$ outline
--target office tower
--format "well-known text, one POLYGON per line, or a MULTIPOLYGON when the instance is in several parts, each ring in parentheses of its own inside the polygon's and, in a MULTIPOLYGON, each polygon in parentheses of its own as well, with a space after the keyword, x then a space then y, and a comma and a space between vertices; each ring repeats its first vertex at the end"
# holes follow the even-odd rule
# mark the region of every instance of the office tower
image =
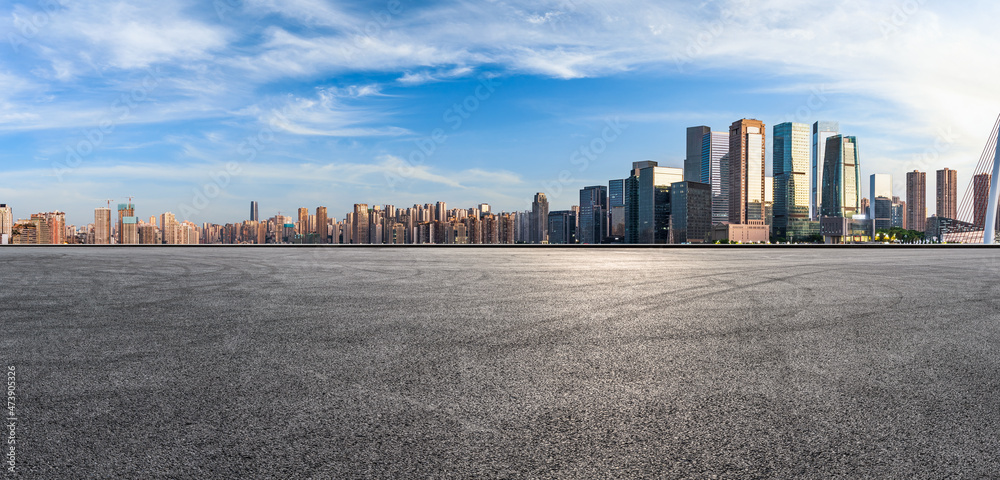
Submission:
POLYGON ((712 224, 712 208, 711 204, 712 190, 710 185, 698 182, 674 182, 670 188, 670 208, 669 243, 703 243, 710 240, 712 224))
POLYGON ((607 220, 608 208, 608 202, 607 187, 602 185, 586 187, 580 190, 579 219, 579 226, 577 234, 580 243, 589 244, 601 244, 608 235, 608 224, 607 220))
POLYGON ((810 218, 817 221, 821 213, 821 207, 823 196, 823 184, 825 151, 828 138, 835 135, 839 134, 839 122, 820 121, 813 124, 812 129, 812 148, 810 153, 811 167, 811 173, 810 218))
POLYGON ((776 236, 782 238, 800 238, 808 235, 808 227, 804 224, 810 220, 810 195, 808 171, 809 167, 810 128, 807 124, 787 122, 774 126, 773 131, 773 231, 776 236))
MULTIPOLYGON (((116 237, 118 244, 125 244, 123 231, 124 227, 124 217, 134 217, 134 204, 130 203, 118 204, 118 217, 116 237)), ((136 240, 128 243, 132 244, 137 243, 137 232, 135 236, 130 236, 130 239, 136 240)))
POLYGON ((366 244, 370 242, 370 225, 368 204, 354 204, 352 232, 352 243, 357 244, 366 244))
POLYGON ((634 222, 626 221, 626 236, 628 241, 630 227, 635 233, 632 243, 655 244, 669 242, 670 186, 674 183, 683 181, 683 168, 659 167, 655 161, 633 162, 633 175, 629 178, 635 186, 634 199, 635 211, 628 205, 634 198, 626 198, 626 213, 632 212, 634 216, 634 222))
POLYGON ((710 184, 712 188, 712 199, 713 223, 720 223, 728 222, 729 213, 728 206, 729 187, 728 168, 729 134, 725 132, 709 132, 704 135, 702 140, 701 171, 700 183, 710 184))
POLYGON ((625 179, 615 179, 609 181, 608 191, 609 203, 609 228, 610 236, 619 238, 619 241, 625 236, 625 179))
POLYGON ((874 231, 883 230, 888 230, 892 225, 892 182, 891 175, 885 174, 872 174, 870 177, 870 187, 869 192, 871 200, 868 212, 863 211, 872 222, 874 231))
POLYGON ((571 244, 576 243, 577 234, 576 215, 572 210, 565 210, 561 211, 548 212, 548 240, 550 244, 571 244))
MULTIPOLYGON (((987 215, 990 188, 991 174, 987 173, 975 175, 973 181, 974 204, 973 207, 973 223, 978 228, 984 228, 987 215)), ((994 228, 996 230, 1000 230, 1000 216, 997 216, 996 222, 994 228)))
POLYGON ((743 119, 733 123, 730 128, 729 169, 729 223, 736 224, 765 223, 765 123, 752 119, 743 119))
POLYGON ((11 238, 13 231, 13 222, 12 209, 6 204, 0 204, 0 244, 6 244, 11 242, 11 238))
POLYGON ((687 127, 687 144, 686 155, 683 174, 685 181, 704 182, 702 175, 703 140, 704 136, 711 133, 711 129, 706 126, 687 127))
POLYGON ((903 202, 899 196, 892 196, 892 203, 891 226, 894 228, 898 228, 907 229, 906 202, 903 202))
POLYGON ((937 194, 936 200, 937 216, 952 219, 956 219, 957 215, 957 171, 946 168, 937 172, 936 190, 937 194))
POLYGON ((764 211, 765 223, 768 227, 768 232, 770 233, 772 224, 773 226, 773 215, 774 193, 774 186, 773 177, 766 176, 764 179, 765 183, 764 192, 764 211))
POLYGON ((328 243, 328 217, 327 208, 323 206, 319 206, 316 208, 315 221, 315 232, 318 236, 318 242, 322 244, 328 243))
POLYGON ((254 201, 250 201, 250 215, 249 220, 255 222, 259 222, 259 217, 258 202, 254 201))
POLYGON ((112 239, 111 216, 111 209, 103 207, 95 209, 95 217, 94 226, 95 230, 94 241, 95 244, 111 244, 112 239))
POLYGON ((549 207, 547 199, 544 193, 538 192, 535 196, 532 205, 532 224, 531 243, 537 244, 548 243, 548 229, 547 225, 548 219, 549 207))
POLYGON ((861 190, 860 181, 860 167, 859 154, 856 137, 839 135, 828 137, 825 149, 823 180, 823 195, 821 203, 821 216, 832 217, 851 218, 855 215, 861 214, 860 195, 861 190))
POLYGON ((926 173, 915 170, 907 173, 906 203, 907 213, 907 228, 911 230, 921 231, 925 231, 926 227, 926 173))

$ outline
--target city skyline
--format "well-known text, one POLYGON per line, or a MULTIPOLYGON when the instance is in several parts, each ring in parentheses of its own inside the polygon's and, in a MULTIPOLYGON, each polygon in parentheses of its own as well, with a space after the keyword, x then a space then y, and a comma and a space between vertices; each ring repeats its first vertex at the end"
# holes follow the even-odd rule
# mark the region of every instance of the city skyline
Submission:
POLYGON ((221 223, 245 211, 249 197, 287 213, 304 203, 348 206, 360 200, 406 205, 436 197, 467 206, 484 201, 504 210, 521 210, 535 191, 548 191, 553 211, 575 204, 576 186, 602 184, 605 178, 621 178, 620 165, 649 159, 664 167, 682 168, 689 155, 685 128, 703 124, 721 132, 736 118, 758 118, 766 124, 839 120, 840 130, 864 140, 865 164, 892 175, 900 192, 905 172, 946 167, 971 173, 997 104, 990 80, 998 67, 982 61, 999 41, 975 32, 998 6, 982 1, 960 11, 930 4, 902 13, 896 5, 861 1, 837 6, 818 2, 768 3, 749 8, 738 0, 690 6, 635 0, 610 7, 586 2, 420 3, 305 2, 301 3, 231 2, 200 3, 172 0, 151 4, 132 2, 44 5, 0 6, 0 22, 10 34, 0 64, 0 141, 1 201, 28 212, 67 208, 68 218, 84 218, 110 195, 120 202, 139 193, 150 210, 179 212, 184 204, 192 208, 186 220, 221 223), (429 31, 426 18, 452 18, 448 28, 429 31), (464 30, 487 33, 470 43, 464 30))

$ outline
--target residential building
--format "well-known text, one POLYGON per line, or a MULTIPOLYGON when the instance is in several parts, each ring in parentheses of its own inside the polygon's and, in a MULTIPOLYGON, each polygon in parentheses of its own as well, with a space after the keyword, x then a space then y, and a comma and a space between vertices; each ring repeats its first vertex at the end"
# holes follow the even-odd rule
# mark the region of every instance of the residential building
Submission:
POLYGON ((957 219, 957 171, 946 168, 937 171, 936 192, 936 206, 937 216, 946 218, 957 219))
POLYGON ((927 209, 926 208, 926 173, 915 170, 912 172, 908 172, 906 176, 906 205, 907 227, 909 230, 922 231, 926 230, 927 209))

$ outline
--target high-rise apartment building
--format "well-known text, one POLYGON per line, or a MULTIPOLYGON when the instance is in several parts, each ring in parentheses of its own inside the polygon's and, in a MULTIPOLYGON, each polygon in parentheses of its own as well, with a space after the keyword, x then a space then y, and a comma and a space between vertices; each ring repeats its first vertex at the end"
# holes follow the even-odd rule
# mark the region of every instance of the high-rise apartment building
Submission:
POLYGON ((906 173, 906 204, 907 228, 911 230, 921 231, 925 231, 927 214, 926 209, 926 172, 915 171, 906 173))
POLYGON ((128 245, 139 244, 139 231, 138 218, 134 216, 126 216, 121 219, 119 234, 121 244, 128 245))
POLYGON ((730 190, 729 201, 729 223, 734 224, 747 224, 765 221, 765 124, 759 120, 743 119, 733 123, 730 128, 729 139, 729 186, 730 190))
POLYGON ((953 219, 957 219, 957 171, 945 168, 937 171, 936 192, 936 208, 938 217, 953 219))
POLYGON ((309 212, 308 208, 300 207, 297 211, 297 229, 296 233, 300 235, 305 235, 310 233, 308 226, 308 220, 309 212))
POLYGON ((705 135, 711 133, 711 129, 706 126, 687 127, 686 157, 684 164, 683 176, 685 181, 704 182, 702 175, 703 140, 705 135))
POLYGON ((103 245, 112 243, 112 235, 111 212, 110 208, 103 207, 95 209, 94 232, 94 243, 103 245))
POLYGON ((11 207, 6 204, 0 204, 0 244, 10 243, 12 239, 11 237, 13 232, 13 216, 11 207))
MULTIPOLYGON (((978 228, 984 228, 987 215, 990 188, 991 174, 987 173, 975 175, 973 179, 973 223, 978 228)), ((1000 230, 1000 216, 997 216, 996 222, 994 228, 996 230, 1000 230)))
POLYGON ((839 134, 839 122, 821 121, 813 124, 812 129, 812 148, 810 153, 811 169, 810 219, 817 220, 821 214, 821 205, 823 197, 823 187, 824 163, 827 140, 832 136, 839 134))
POLYGON ((608 235, 608 202, 607 187, 600 185, 586 187, 580 190, 579 219, 579 226, 577 234, 580 243, 589 244, 601 244, 608 235))
POLYGON ((893 196, 892 201, 891 226, 894 228, 898 228, 907 229, 907 217, 906 202, 902 201, 899 196, 893 196))
POLYGON ((548 243, 548 221, 549 205, 545 194, 540 192, 535 195, 532 205, 532 209, 531 220, 532 224, 531 243, 538 244, 548 243))
POLYGON ((799 238, 807 235, 808 228, 805 224, 810 218, 810 193, 808 172, 810 156, 810 127, 806 124, 787 122, 774 126, 773 131, 773 162, 772 166, 774 187, 773 192, 773 230, 776 236, 784 238, 799 238))
POLYGON ((163 244, 175 245, 184 243, 183 233, 180 224, 176 219, 175 215, 170 212, 166 212, 161 215, 160 223, 161 227, 161 237, 163 244))
POLYGON ((352 243, 357 244, 366 244, 370 243, 370 229, 369 210, 367 204, 354 204, 352 232, 352 243))
POLYGON ((712 186, 712 220, 714 224, 720 224, 728 221, 729 213, 728 207, 729 195, 728 159, 727 155, 729 151, 729 134, 725 132, 709 132, 702 137, 701 166, 701 173, 700 182, 712 186))
MULTIPOLYGON (((130 203, 125 203, 121 204, 118 204, 118 217, 116 237, 118 244, 134 244, 138 243, 137 230, 134 232, 125 233, 125 224, 124 219, 128 217, 135 217, 134 204, 130 203), (126 242, 126 236, 127 236, 130 241, 126 242)), ((137 229, 137 222, 133 222, 129 228, 132 229, 137 229)))
POLYGON ((316 208, 315 221, 315 232, 318 237, 318 242, 322 244, 328 243, 328 229, 329 231, 328 222, 328 217, 327 208, 323 206, 319 206, 316 208))
POLYGON ((828 137, 825 151, 823 181, 823 195, 821 205, 821 216, 848 218, 861 214, 861 204, 860 164, 858 147, 856 137, 839 135, 828 137))

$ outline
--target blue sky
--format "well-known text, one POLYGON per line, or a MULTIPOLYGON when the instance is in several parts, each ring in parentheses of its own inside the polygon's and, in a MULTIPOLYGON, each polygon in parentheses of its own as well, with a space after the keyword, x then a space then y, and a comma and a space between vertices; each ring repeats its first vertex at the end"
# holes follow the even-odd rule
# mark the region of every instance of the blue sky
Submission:
POLYGON ((963 193, 1000 108, 1000 62, 992 61, 1000 44, 992 26, 1000 11, 997 2, 964 2, 961 9, 931 0, 880 1, 736 0, 715 2, 540 0, 451 1, 163 0, 155 2, 42 0, 0 5, 0 32, 6 32, 0 57, 0 203, 11 204, 17 217, 60 209, 78 226, 93 221, 93 208, 132 196, 142 218, 170 211, 183 219, 221 223, 244 220, 251 200, 259 201, 262 217, 323 205, 339 218, 355 203, 407 205, 445 201, 454 208, 488 203, 498 210, 524 210, 535 191, 548 192, 554 210, 575 204, 579 188, 626 176, 632 161, 652 159, 668 166, 682 166, 685 127, 704 124, 721 131, 742 117, 762 119, 769 127, 785 121, 839 120, 842 132, 859 137, 863 174, 892 173, 895 193, 903 197, 905 171, 957 168, 963 193), (600 153, 580 154, 589 145, 600 153))

